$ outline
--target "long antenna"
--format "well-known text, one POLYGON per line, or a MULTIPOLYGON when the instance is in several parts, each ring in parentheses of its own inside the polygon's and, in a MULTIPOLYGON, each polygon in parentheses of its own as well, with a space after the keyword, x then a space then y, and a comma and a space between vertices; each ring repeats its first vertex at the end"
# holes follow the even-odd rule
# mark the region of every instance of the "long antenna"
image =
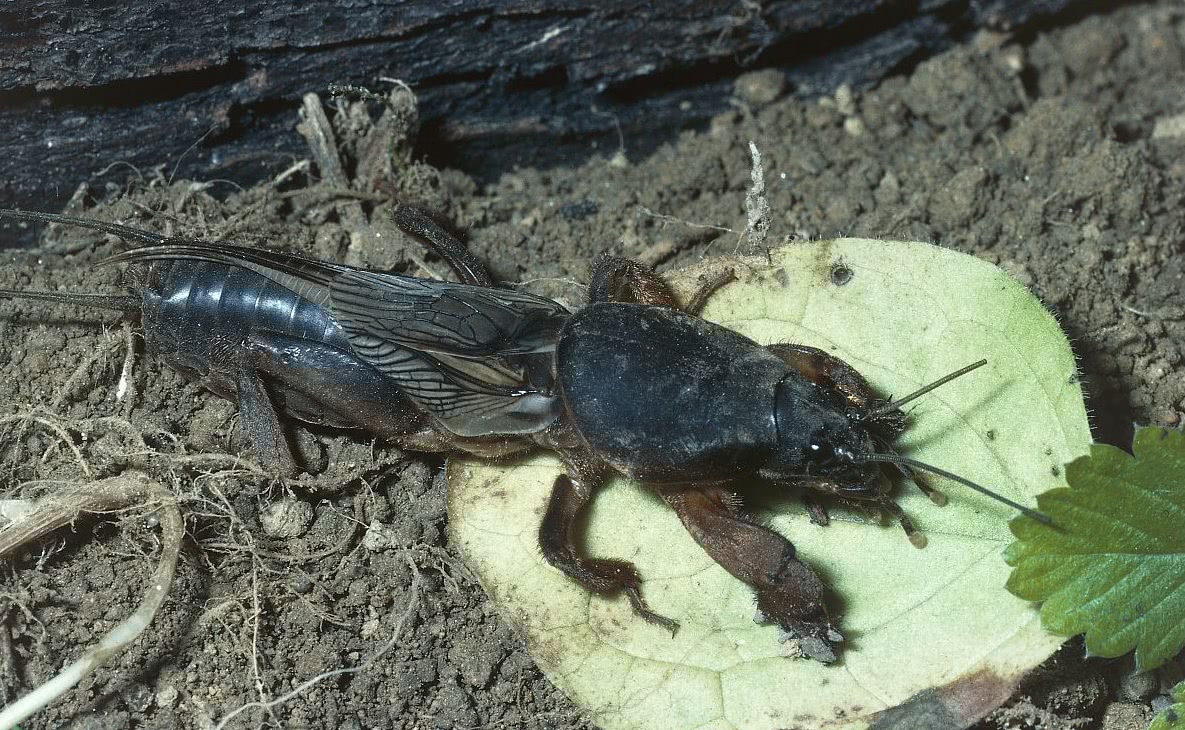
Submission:
POLYGON ((866 415, 865 419, 877 417, 898 409, 903 405, 955 379, 973 371, 987 364, 986 358, 951 373, 903 397, 872 410, 866 415))
POLYGON ((1008 498, 970 480, 948 471, 910 458, 895 455, 876 453, 854 453, 848 452, 847 457, 854 463, 881 462, 906 466, 933 473, 956 482, 1001 502, 1019 511, 1023 514, 1043 524, 1052 525, 1052 520, 1049 516, 1018 503, 1008 498))

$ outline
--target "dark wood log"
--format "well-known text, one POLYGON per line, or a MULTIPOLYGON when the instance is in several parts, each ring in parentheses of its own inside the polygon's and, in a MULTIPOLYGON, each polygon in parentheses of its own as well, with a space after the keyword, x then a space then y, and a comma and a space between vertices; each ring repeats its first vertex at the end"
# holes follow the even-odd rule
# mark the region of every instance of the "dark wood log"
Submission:
POLYGON ((167 165, 167 173, 204 179, 228 178, 247 185, 307 155, 293 127, 300 97, 337 83, 383 88, 382 77, 402 79, 416 89, 424 122, 422 143, 435 163, 459 165, 479 176, 491 176, 516 164, 548 165, 588 154, 594 141, 616 146, 618 127, 631 141, 631 151, 641 151, 726 109, 735 78, 745 70, 772 67, 784 70, 795 94, 826 93, 843 81, 859 87, 947 45, 980 26, 1019 28, 1082 4, 1084 0, 997 0, 989 2, 866 0, 788 0, 758 4, 695 0, 647 4, 609 0, 452 0, 411 0, 393 5, 367 0, 213 0, 185 3, 151 0, 78 3, 71 0, 14 0, 0 14, 0 206, 59 209, 80 180, 119 180, 138 168, 167 165))

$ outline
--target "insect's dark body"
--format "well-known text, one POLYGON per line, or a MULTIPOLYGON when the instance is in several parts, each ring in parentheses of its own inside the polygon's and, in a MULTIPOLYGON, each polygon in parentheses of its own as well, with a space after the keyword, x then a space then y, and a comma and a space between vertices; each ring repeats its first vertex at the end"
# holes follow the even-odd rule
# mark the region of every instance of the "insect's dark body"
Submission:
MULTIPOLYGON (((177 239, 99 221, 19 211, 0 211, 3 216, 92 227, 146 245, 123 254, 129 264, 122 278, 131 296, 116 296, 0 291, 0 296, 48 300, 136 312, 140 315, 146 352, 212 392, 239 404, 242 428, 264 463, 287 475, 297 469, 280 416, 317 425, 363 429, 422 451, 471 450, 484 455, 504 455, 532 445, 489 429, 457 427, 458 434, 434 424, 432 413, 407 395, 407 385, 358 355, 366 345, 352 340, 331 310, 299 287, 284 286, 269 277, 233 262, 203 260, 199 257, 152 258, 144 253, 166 246, 220 246, 200 241, 177 239)), ((451 263, 458 274, 480 283, 489 280, 482 267, 454 239, 448 239, 419 209, 406 209, 397 221, 451 263)), ((517 395, 528 395, 552 383, 549 369, 538 364, 551 356, 516 353, 498 364, 527 373, 517 395)), ((541 430, 555 418, 559 403, 547 414, 548 395, 532 400, 525 416, 512 412, 500 421, 513 433, 541 430)), ((382 362, 430 369, 437 363, 409 349, 382 343, 376 349, 382 362)), ((528 323, 566 315, 561 306, 539 298, 544 315, 528 323)), ((468 312, 462 304, 457 311, 434 311, 459 327, 468 312)), ((426 298, 433 296, 433 283, 389 274, 388 279, 427 287, 426 298)), ((453 284, 464 290, 486 291, 482 286, 453 284)), ((539 338, 550 339, 545 323, 539 338)))
MULTIPOLYGON (((642 617, 671 627, 673 622, 650 611, 640 595, 640 579, 631 563, 582 555, 574 528, 596 489, 615 471, 653 485, 696 540, 720 565, 755 589, 761 612, 801 639, 805 652, 826 662, 839 639, 825 608, 825 587, 814 571, 799 561, 789 540, 743 515, 730 485, 739 480, 801 486, 874 504, 896 515, 913 538, 918 536, 887 492, 880 465, 905 424, 900 408, 880 397, 854 368, 820 349, 791 344, 763 345, 696 316, 700 304, 732 275, 706 283, 684 308, 653 270, 630 260, 602 256, 594 265, 588 306, 573 314, 551 300, 493 287, 482 265, 422 211, 396 208, 397 224, 444 258, 463 282, 435 282, 350 267, 262 249, 162 237, 119 226, 46 215, 0 211, 8 216, 85 225, 148 244, 109 259, 127 265, 133 298, 14 292, 0 294, 140 310, 148 349, 207 388, 239 403, 244 429, 265 461, 284 471, 295 468, 279 422, 280 412, 313 423, 363 428, 422 452, 458 450, 492 458, 539 446, 557 451, 567 471, 555 480, 538 536, 547 562, 595 593, 624 592, 642 617)), ((827 514, 818 506, 811 515, 825 523, 827 514)))
POLYGON ((623 474, 648 483, 699 483, 751 477, 806 483, 819 479, 827 482, 829 492, 859 496, 875 493, 876 468, 855 468, 836 459, 835 449, 861 451, 874 448, 874 440, 889 442, 900 432, 899 411, 860 424, 859 408, 868 405, 870 389, 856 373, 816 348, 788 345, 762 346, 732 330, 666 306, 606 302, 593 304, 574 315, 563 330, 557 351, 557 382, 571 426, 578 431, 589 448, 623 474), (830 381, 834 374, 846 378, 849 395, 830 381))
POLYGON ((666 307, 608 302, 593 304, 575 314, 563 331, 557 351, 557 380, 572 424, 591 448, 619 471, 633 478, 649 482, 681 482, 735 479, 767 461, 778 445, 773 400, 777 384, 787 372, 785 362, 734 331, 666 307))
MULTIPOLYGON (((151 353, 178 370, 192 374, 196 379, 215 378, 218 367, 210 352, 218 349, 217 343, 240 343, 254 332, 268 332, 283 337, 318 343, 347 353, 351 352, 348 340, 337 323, 325 308, 311 303, 255 273, 227 265, 192 261, 162 261, 149 264, 129 275, 143 279, 143 283, 132 287, 143 299, 142 320, 146 330, 151 331, 151 353)), ((208 384, 215 391, 218 380, 212 379, 208 384)))
POLYGON ((271 359, 275 367, 286 371, 305 370, 304 387, 298 388, 284 381, 268 383, 279 410, 306 423, 347 428, 357 424, 357 410, 369 400, 389 408, 407 402, 395 384, 355 355, 343 331, 329 311, 255 273, 224 264, 178 260, 159 261, 137 267, 128 277, 142 281, 131 288, 142 297, 141 316, 147 352, 211 391, 230 400, 239 401, 244 360, 250 357, 271 359), (339 390, 355 394, 354 398, 326 397, 322 388, 332 386, 316 373, 332 373, 339 390), (310 390, 316 390, 316 398, 309 397, 310 390))

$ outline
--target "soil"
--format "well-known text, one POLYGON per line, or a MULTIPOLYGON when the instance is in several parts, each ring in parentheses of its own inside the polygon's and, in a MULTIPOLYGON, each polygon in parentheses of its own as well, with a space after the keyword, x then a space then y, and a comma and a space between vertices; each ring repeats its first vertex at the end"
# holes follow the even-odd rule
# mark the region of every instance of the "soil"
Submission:
MULTIPOLYGON (((1056 312, 1079 353, 1097 440, 1128 446, 1134 422, 1179 427, 1185 414, 1185 302, 1185 113, 1178 92, 1185 82, 1185 11, 1175 2, 1129 6, 1030 37, 984 34, 870 90, 808 101, 783 97, 783 79, 768 70, 739 79, 732 111, 642 159, 630 159, 630 139, 571 169, 521 169, 481 187, 463 172, 425 167, 410 142, 414 112, 405 99, 380 122, 376 103, 352 102, 330 113, 347 180, 321 179, 304 164, 269 185, 244 191, 227 182, 170 181, 167 160, 123 190, 82 188, 70 212, 188 236, 279 244, 290 250, 424 276, 446 269, 396 233, 387 218, 391 195, 424 202, 454 223, 499 280, 579 306, 592 258, 608 251, 667 268, 752 247, 745 231, 751 140, 761 152, 771 214, 767 242, 843 236, 932 241, 982 257, 1011 271, 1056 312)), ((404 611, 411 611, 394 646, 359 672, 326 679, 265 710, 253 706, 227 727, 590 728, 580 711, 546 681, 449 545, 441 458, 402 452, 357 432, 297 428, 294 438, 310 473, 282 484, 259 470, 238 426, 235 407, 144 355, 142 341, 126 369, 127 331, 118 314, 21 301, 0 304, 0 402, 7 414, 37 414, 43 422, 10 418, 0 429, 0 481, 6 499, 30 498, 131 469, 145 471, 180 497, 188 531, 171 596, 142 639, 24 727, 119 728, 208 728, 244 704, 279 699, 319 672, 361 663, 386 642, 404 611), (67 444, 46 423, 66 429, 67 444)), ((154 568, 158 545, 151 512, 134 511, 83 521, 31 546, 0 575, 0 703, 24 695, 134 610, 154 568)), ((1010 703, 982 722, 981 728, 1143 728, 1180 667, 1136 676, 1128 660, 1084 659, 1081 645, 1072 641, 1010 703)), ((37 252, 11 251, 0 267, 0 288, 120 292, 118 270, 84 266, 124 247, 108 235, 52 227, 37 252)))

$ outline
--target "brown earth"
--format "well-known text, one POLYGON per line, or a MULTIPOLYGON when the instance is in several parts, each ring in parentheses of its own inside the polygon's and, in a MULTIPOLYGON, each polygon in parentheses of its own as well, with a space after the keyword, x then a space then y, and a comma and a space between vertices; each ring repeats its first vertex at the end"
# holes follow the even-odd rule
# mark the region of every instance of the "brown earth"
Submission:
MULTIPOLYGON (((498 279, 579 306, 591 258, 607 251, 670 267, 744 247, 751 140, 761 150, 772 215, 769 241, 844 236, 933 241, 995 262, 1012 272, 1056 312, 1079 353, 1098 440, 1129 444, 1133 422, 1179 427, 1185 412, 1182 200, 1185 196, 1185 9, 1167 2, 1131 6, 1028 39, 986 34, 874 89, 808 102, 780 98, 781 80, 767 72, 739 79, 733 110, 645 159, 629 159, 630 140, 575 168, 517 171, 482 189, 463 173, 408 164, 407 107, 376 129, 360 103, 335 116, 334 127, 350 183, 309 180, 303 167, 275 184, 243 192, 226 182, 168 181, 168 162, 125 191, 84 189, 74 213, 198 237, 271 242, 320 256, 425 275, 417 248, 392 231, 381 202, 390 192, 424 202, 453 220, 498 279), (391 141, 391 167, 353 164, 357 157, 370 160, 391 141)), ((413 610, 395 645, 360 673, 330 678, 267 710, 249 709, 227 727, 587 728, 580 712, 546 681, 449 546, 441 462, 374 443, 363 434, 300 431, 296 440, 312 473, 281 486, 253 468, 232 406, 141 355, 134 360, 126 395, 115 398, 127 351, 119 317, 30 302, 0 304, 0 400, 5 414, 38 414, 44 423, 9 419, 0 429, 0 482, 6 499, 36 497, 75 482, 117 474, 132 467, 147 471, 180 496, 188 532, 171 597, 141 640, 25 727, 210 727, 242 704, 279 698, 319 672, 360 663, 385 641, 409 603, 413 610), (71 450, 47 423, 66 429, 71 450)), ((142 596, 158 547, 153 521, 140 511, 80 523, 30 548, 0 577, 0 703, 23 695, 125 617, 142 596)), ((1133 677, 1129 661, 1085 660, 1073 641, 1013 702, 984 722, 983 728, 1143 728, 1172 672, 1133 677)), ((119 272, 83 266, 122 246, 106 236, 71 230, 51 232, 37 252, 11 252, 0 268, 0 287, 115 292, 119 272)))

